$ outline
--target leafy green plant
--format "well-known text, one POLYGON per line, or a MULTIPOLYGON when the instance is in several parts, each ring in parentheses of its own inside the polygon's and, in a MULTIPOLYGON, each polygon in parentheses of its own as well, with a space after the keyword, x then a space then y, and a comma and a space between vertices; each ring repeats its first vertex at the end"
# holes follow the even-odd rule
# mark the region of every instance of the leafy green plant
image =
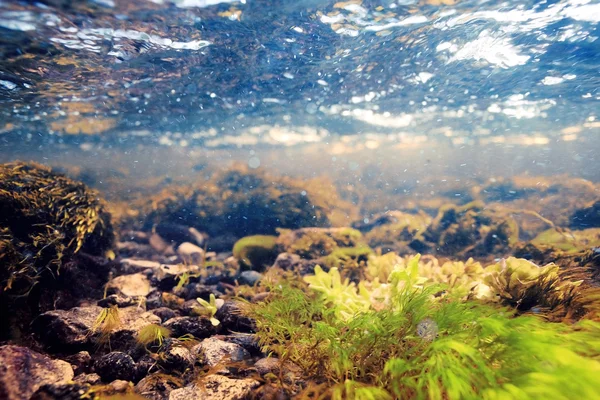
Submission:
POLYGON ((322 388, 324 397, 366 399, 410 398, 434 400, 536 398, 540 396, 559 399, 576 398, 600 398, 600 388, 594 384, 600 365, 600 323, 585 320, 573 325, 546 322, 536 316, 516 316, 514 310, 481 301, 466 300, 461 296, 444 290, 444 285, 433 283, 419 273, 419 256, 395 266, 385 283, 361 282, 358 286, 343 279, 335 268, 326 273, 321 268, 315 269, 315 275, 306 277, 308 291, 283 283, 270 287, 271 293, 266 302, 247 305, 245 312, 256 320, 257 336, 263 349, 275 353, 284 361, 291 361, 299 366, 305 379, 313 386, 322 388), (374 301, 374 292, 379 292, 379 298, 374 301))
POLYGON ((219 326, 220 322, 215 316, 217 312, 216 300, 214 294, 210 293, 209 302, 201 298, 197 298, 197 300, 203 308, 203 314, 209 318, 213 326, 219 326))

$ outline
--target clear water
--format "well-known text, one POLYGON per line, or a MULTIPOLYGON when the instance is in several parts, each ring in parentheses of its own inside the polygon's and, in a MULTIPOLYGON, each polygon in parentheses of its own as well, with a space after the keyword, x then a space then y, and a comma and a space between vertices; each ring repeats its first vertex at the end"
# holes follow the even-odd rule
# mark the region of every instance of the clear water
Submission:
MULTIPOLYGON (((303 227, 325 207, 332 226, 358 228, 378 255, 391 251, 404 255, 424 253, 422 267, 434 258, 464 261, 473 253, 489 265, 507 266, 506 256, 532 257, 541 265, 554 260, 567 271, 561 279, 584 282, 580 289, 598 305, 600 226, 600 0, 497 1, 473 0, 221 0, 61 0, 17 1, 0 0, 0 163, 19 160, 39 162, 97 189, 112 214, 118 243, 113 249, 99 254, 119 261, 132 257, 167 267, 204 269, 206 261, 222 267, 237 266, 234 276, 180 273, 181 288, 188 283, 219 284, 225 299, 237 290, 245 256, 231 257, 233 245, 242 235, 276 233, 272 222, 287 219, 272 204, 297 212, 289 218, 303 227), (180 246, 191 242, 202 258, 191 265, 180 246), (243 173, 222 173, 241 162, 243 173), (165 200, 174 193, 174 206, 165 200), (317 184, 307 179, 326 177, 317 184)), ((109 274, 102 281, 67 284, 77 295, 61 297, 61 291, 40 292, 39 312, 95 303, 109 274)), ((550 315, 549 320, 571 322, 583 317, 598 320, 597 307, 551 310, 509 295, 509 305, 525 313, 550 315)), ((426 317, 417 322, 414 334, 427 346, 445 334, 442 322, 426 317)), ((7 314, 19 332, 29 332, 29 320, 0 301, 0 321, 7 314)), ((563 393, 576 386, 593 389, 589 379, 572 368, 564 376, 563 393)), ((334 230, 308 246, 366 250, 357 244, 331 244, 334 230)), ((579 338, 577 344, 590 363, 597 361, 597 341, 579 338), (596 347, 588 353, 583 344, 596 347)), ((36 249, 38 240, 13 220, 25 239, 18 245, 36 249)), ((14 192, 30 184, 39 195, 38 182, 24 173, 14 192)), ((271 265, 284 235, 273 245, 267 251, 271 265)), ((0 245, 15 239, 0 225, 0 245)), ((463 263, 452 279, 468 277, 463 263)), ((28 249, 18 255, 36 260, 36 252, 28 249)), ((156 290, 141 300, 162 299, 156 290)), ((323 262, 324 251, 306 262, 323 262)), ((96 263, 85 257, 75 267, 96 263)), ((253 271, 261 277, 266 263, 253 271)), ((0 222, 13 218, 5 212, 0 222)))

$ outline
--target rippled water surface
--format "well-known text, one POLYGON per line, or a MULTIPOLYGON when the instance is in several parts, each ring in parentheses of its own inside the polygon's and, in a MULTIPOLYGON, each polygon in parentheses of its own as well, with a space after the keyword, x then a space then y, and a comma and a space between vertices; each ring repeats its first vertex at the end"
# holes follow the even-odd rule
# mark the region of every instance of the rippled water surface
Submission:
POLYGON ((581 0, 549 1, 510 1, 398 0, 332 2, 311 0, 276 2, 269 1, 163 0, 131 1, 105 0, 78 2, 51 0, 37 3, 0 1, 0 110, 3 145, 74 143, 85 150, 101 143, 130 142, 187 147, 219 148, 229 146, 291 145, 334 141, 338 136, 361 136, 353 139, 368 148, 397 143, 412 144, 441 139, 450 145, 499 143, 543 146, 555 141, 593 140, 599 129, 598 113, 600 78, 599 40, 600 2, 581 0))

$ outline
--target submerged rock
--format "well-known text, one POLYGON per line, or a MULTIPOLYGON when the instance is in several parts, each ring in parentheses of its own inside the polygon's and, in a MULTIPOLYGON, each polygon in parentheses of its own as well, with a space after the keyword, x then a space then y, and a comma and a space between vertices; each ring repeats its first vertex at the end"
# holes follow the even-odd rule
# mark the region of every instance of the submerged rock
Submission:
POLYGON ((29 400, 35 391, 43 385, 48 384, 53 384, 70 381, 74 375, 71 365, 65 361, 57 360, 53 360, 43 355, 24 347, 8 345, 0 347, 0 398, 8 400, 29 400))
POLYGON ((133 307, 118 309, 118 323, 107 332, 102 332, 103 325, 98 326, 98 319, 104 308, 97 306, 77 307, 70 310, 57 310, 44 313, 34 320, 32 327, 39 339, 49 350, 58 351, 69 351, 73 352, 85 348, 90 348, 100 343, 104 334, 109 335, 112 348, 119 349, 125 349, 135 344, 138 331, 146 325, 160 323, 160 318, 149 312, 133 307))
POLYGON ((39 164, 14 162, 0 165, 0 337, 5 336, 11 328, 25 330, 30 317, 59 303, 70 304, 72 299, 100 290, 108 277, 108 268, 93 260, 93 256, 105 256, 112 252, 115 237, 112 227, 111 218, 98 194, 84 185, 39 164), (87 259, 79 260, 74 257, 81 253, 89 254, 87 259), (81 293, 81 287, 87 287, 87 292, 81 293))
POLYGON ((135 274, 118 276, 109 281, 107 285, 107 289, 109 292, 114 291, 118 292, 127 296, 147 296, 151 289, 150 281, 144 273, 137 273, 135 274))
POLYGON ((143 231, 166 222, 175 221, 208 233, 212 237, 228 234, 238 238, 255 234, 275 234, 277 228, 288 228, 293 229, 309 226, 327 226, 337 221, 342 213, 354 214, 354 207, 342 201, 330 183, 320 180, 298 181, 285 177, 277 177, 260 170, 251 170, 243 166, 237 166, 214 176, 210 181, 202 181, 191 186, 167 188, 151 198, 145 199, 135 206, 134 213, 145 217, 143 231))
POLYGON ((600 201, 596 201, 591 205, 587 207, 577 210, 573 213, 570 219, 570 224, 571 228, 576 229, 582 229, 596 227, 600 227, 600 201))
POLYGON ((203 364, 212 367, 216 366, 221 363, 234 362, 241 361, 250 356, 246 350, 238 344, 226 342, 216 338, 207 338, 191 350, 196 353, 197 353, 200 360, 203 364))
POLYGON ((206 338, 211 336, 217 333, 216 327, 212 325, 211 321, 207 318, 203 317, 191 317, 176 317, 167 321, 162 325, 171 330, 173 337, 180 337, 189 334, 199 339, 206 338))
POLYGON ((215 317, 221 322, 222 328, 230 332, 250 333, 254 332, 255 326, 254 321, 247 317, 242 315, 239 302, 228 300, 217 310, 215 317))
POLYGON ((135 392, 148 399, 155 400, 165 400, 169 398, 169 394, 174 390, 182 386, 181 380, 175 377, 161 373, 157 373, 146 377, 139 381, 135 388, 135 392))
POLYGON ((78 383, 54 383, 52 384, 45 384, 38 389, 29 400, 81 400, 87 393, 90 389, 90 385, 78 383))
POLYGON ((204 255, 204 250, 198 246, 192 243, 184 242, 177 247, 177 254, 182 258, 184 262, 189 264, 194 263, 198 264, 202 262, 204 255))
POLYGON ((260 383, 253 379, 231 379, 221 375, 210 375, 203 378, 201 382, 184 388, 174 390, 170 392, 169 400, 242 400, 248 398, 254 388, 258 387, 260 383))
POLYGON ((169 340, 167 343, 160 359, 160 365, 168 371, 176 371, 183 372, 193 367, 196 360, 196 358, 189 349, 177 344, 174 340, 169 340))
POLYGON ((125 353, 119 352, 112 352, 103 356, 95 362, 94 367, 96 372, 101 378, 103 382, 109 383, 116 380, 132 381, 134 379, 135 367, 135 363, 131 356, 125 353))

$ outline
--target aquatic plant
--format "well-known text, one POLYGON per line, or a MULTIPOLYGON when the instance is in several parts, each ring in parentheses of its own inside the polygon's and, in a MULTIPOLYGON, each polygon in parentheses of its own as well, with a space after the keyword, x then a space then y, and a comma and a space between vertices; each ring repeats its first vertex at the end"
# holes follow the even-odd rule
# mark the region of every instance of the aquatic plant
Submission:
POLYGON ((536 398, 540 393, 550 398, 597 398, 600 393, 593 376, 600 371, 599 323, 584 320, 572 325, 545 322, 536 316, 517 316, 509 309, 478 301, 467 301, 444 290, 444 285, 430 282, 419 274, 419 257, 413 257, 402 267, 394 268, 384 284, 365 281, 357 285, 342 279, 336 269, 326 272, 319 268, 312 277, 307 275, 308 291, 281 283, 271 288, 271 295, 262 303, 246 305, 245 312, 256 320, 257 338, 266 351, 272 351, 284 361, 291 361, 300 367, 303 378, 313 383, 310 387, 325 396, 341 398, 360 394, 361 398, 471 399, 536 398))
POLYGON ((90 333, 99 335, 97 340, 98 344, 103 344, 108 343, 110 346, 110 336, 113 331, 121 326, 121 321, 118 305, 110 305, 110 306, 102 309, 95 321, 90 331, 90 333))
POLYGON ((209 318, 212 325, 217 326, 221 323, 215 316, 217 312, 216 300, 214 294, 211 293, 209 297, 209 301, 199 298, 196 299, 202 307, 201 311, 201 315, 204 315, 209 318))
POLYGON ((156 343, 159 347, 162 346, 164 339, 170 337, 171 331, 167 328, 157 324, 149 324, 140 329, 137 335, 136 340, 140 345, 147 346, 156 343))

